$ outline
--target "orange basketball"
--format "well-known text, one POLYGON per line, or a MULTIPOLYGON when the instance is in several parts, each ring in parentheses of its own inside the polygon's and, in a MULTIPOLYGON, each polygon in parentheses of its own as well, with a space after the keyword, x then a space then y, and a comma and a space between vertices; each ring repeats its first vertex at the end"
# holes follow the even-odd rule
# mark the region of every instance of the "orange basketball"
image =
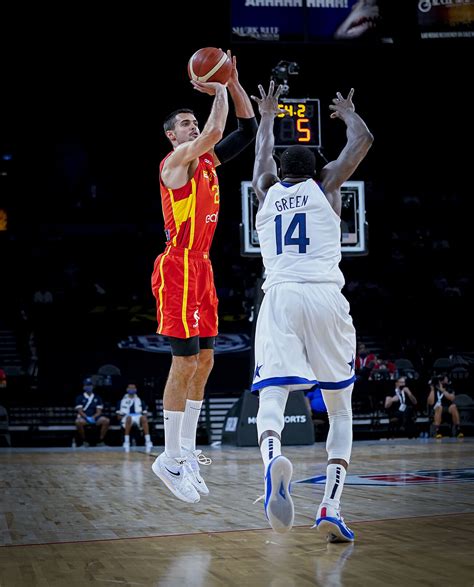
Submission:
POLYGON ((218 48, 210 47, 200 49, 193 54, 189 60, 188 65, 188 74, 191 80, 206 82, 219 82, 224 84, 229 80, 232 70, 232 62, 225 52, 218 48))

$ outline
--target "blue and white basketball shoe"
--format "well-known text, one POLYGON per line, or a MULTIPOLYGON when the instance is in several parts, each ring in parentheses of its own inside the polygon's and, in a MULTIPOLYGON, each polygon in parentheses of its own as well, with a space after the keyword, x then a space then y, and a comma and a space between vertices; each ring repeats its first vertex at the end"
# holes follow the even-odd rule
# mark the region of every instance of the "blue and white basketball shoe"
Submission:
POLYGON ((327 536, 327 541, 331 543, 344 542, 353 542, 355 537, 354 533, 350 529, 345 523, 344 520, 337 509, 323 502, 319 507, 316 518, 315 525, 319 531, 325 533, 327 536))
POLYGON ((268 466, 265 477, 265 499, 264 504, 266 516, 275 532, 282 533, 288 532, 292 528, 294 521, 294 507, 290 492, 290 486, 293 469, 291 462, 285 456, 279 455, 271 460, 268 466))

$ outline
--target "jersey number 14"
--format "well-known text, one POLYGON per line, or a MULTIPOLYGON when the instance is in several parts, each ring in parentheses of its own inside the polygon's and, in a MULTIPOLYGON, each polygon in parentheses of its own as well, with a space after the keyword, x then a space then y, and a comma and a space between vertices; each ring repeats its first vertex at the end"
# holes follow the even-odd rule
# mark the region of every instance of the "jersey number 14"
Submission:
POLYGON ((283 246, 298 245, 298 253, 306 253, 306 248, 310 243, 310 239, 306 237, 306 213, 296 213, 293 217, 282 239, 282 215, 280 214, 274 218, 275 224, 276 248, 277 255, 282 254, 283 250, 283 246), (297 237, 294 236, 297 231, 297 237))

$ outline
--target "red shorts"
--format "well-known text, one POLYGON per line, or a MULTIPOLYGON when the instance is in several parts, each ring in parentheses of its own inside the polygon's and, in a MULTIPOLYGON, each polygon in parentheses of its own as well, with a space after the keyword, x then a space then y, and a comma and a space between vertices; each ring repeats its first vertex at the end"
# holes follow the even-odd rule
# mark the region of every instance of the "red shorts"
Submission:
POLYGON ((157 332, 164 335, 186 339, 194 336, 205 337, 217 336, 218 330, 218 302, 214 284, 213 272, 208 253, 170 246, 155 261, 152 277, 152 290, 157 302, 157 317, 158 325, 157 332))

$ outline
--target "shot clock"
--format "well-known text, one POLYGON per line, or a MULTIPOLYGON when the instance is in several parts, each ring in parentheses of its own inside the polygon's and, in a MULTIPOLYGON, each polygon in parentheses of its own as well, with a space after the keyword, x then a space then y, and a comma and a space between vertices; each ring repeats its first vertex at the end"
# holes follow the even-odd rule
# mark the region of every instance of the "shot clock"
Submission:
POLYGON ((316 148, 321 147, 320 104, 319 99, 306 98, 302 99, 280 98, 279 108, 286 110, 286 115, 278 115, 275 121, 274 131, 275 137, 275 148, 284 148, 295 145, 301 145, 316 148))

